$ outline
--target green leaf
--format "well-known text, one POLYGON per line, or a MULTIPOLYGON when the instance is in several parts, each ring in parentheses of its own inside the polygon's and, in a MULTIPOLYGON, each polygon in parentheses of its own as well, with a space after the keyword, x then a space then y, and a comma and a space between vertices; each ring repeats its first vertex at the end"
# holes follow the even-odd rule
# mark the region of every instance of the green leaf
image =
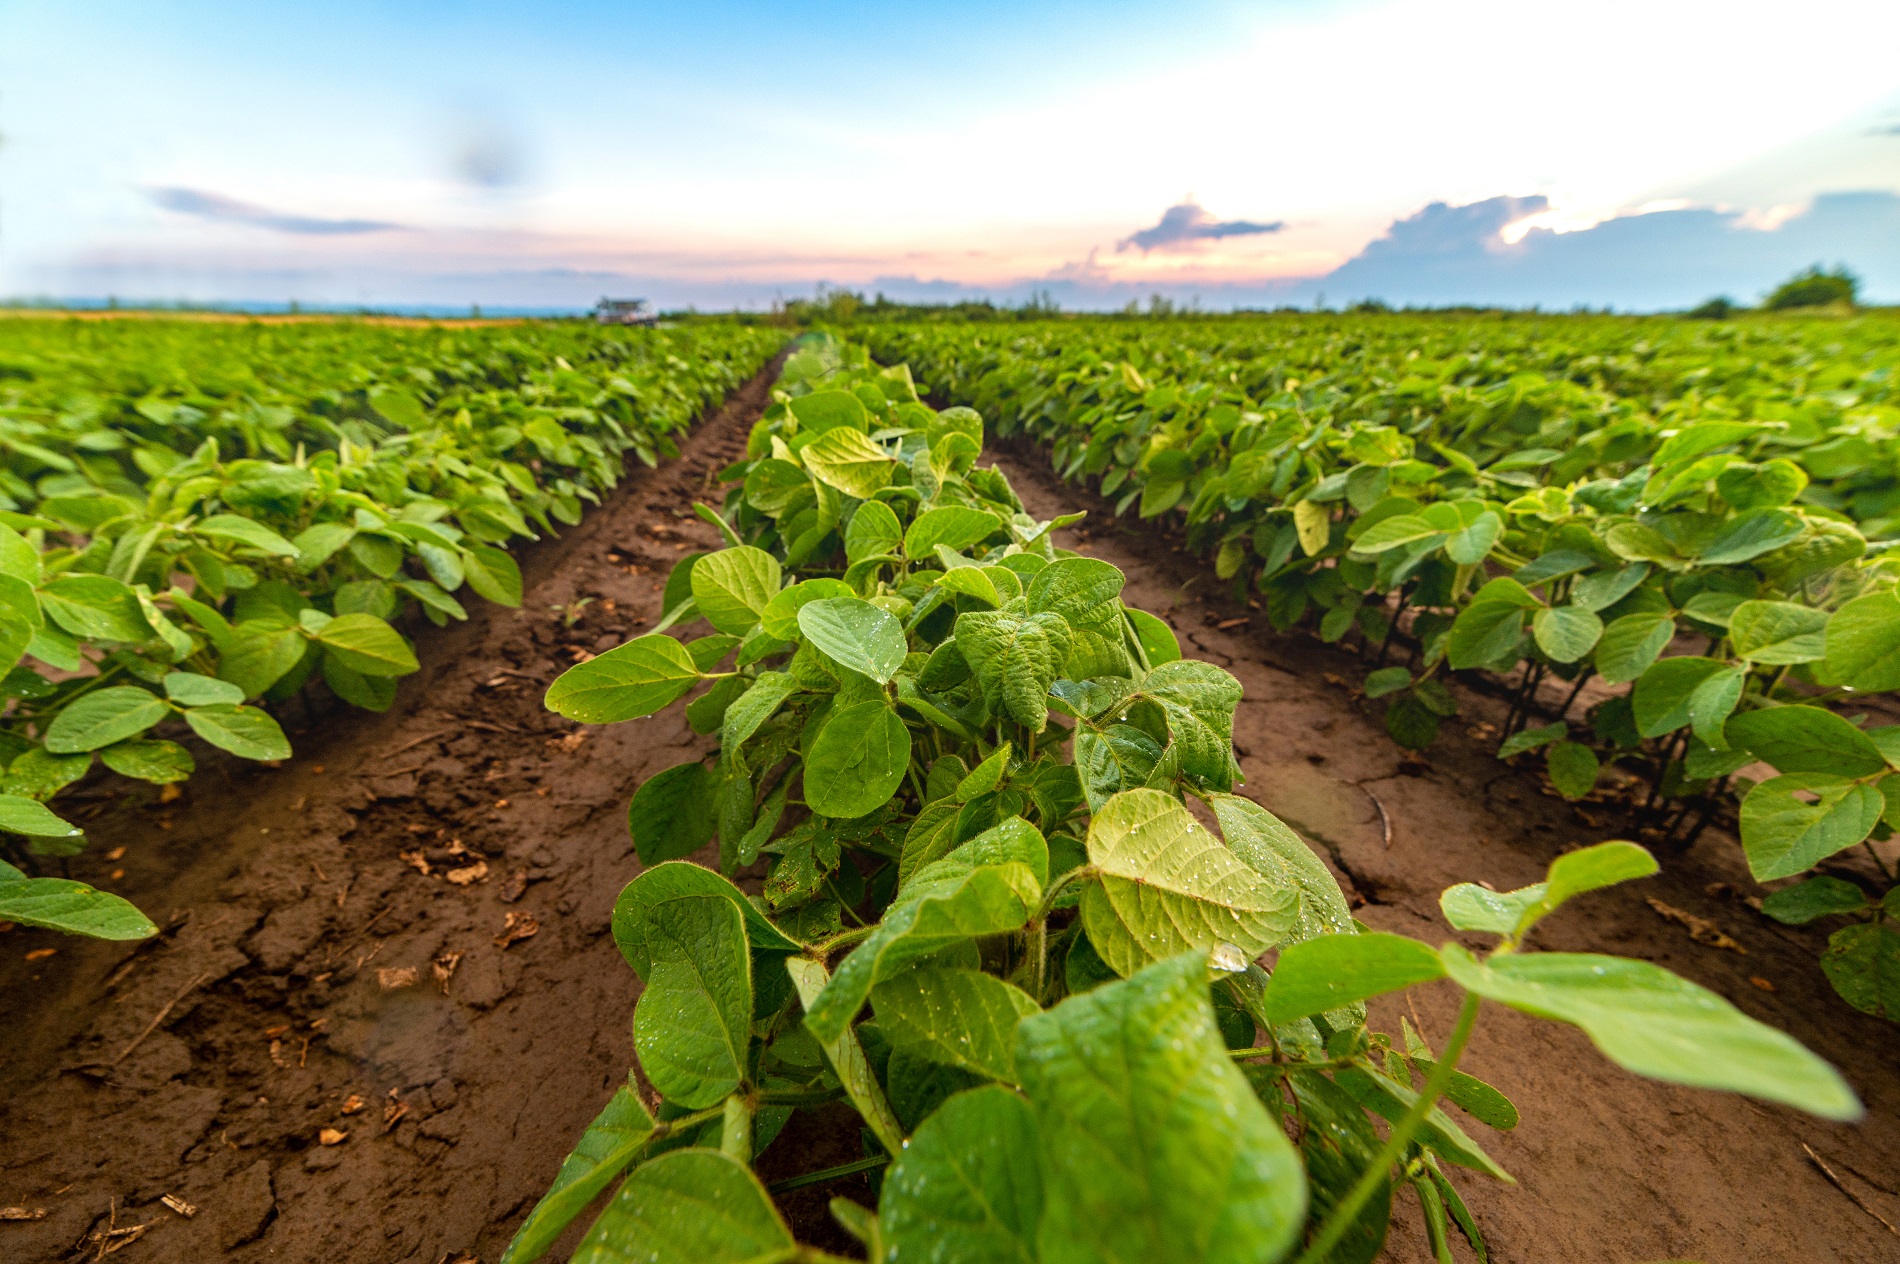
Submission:
POLYGON ((1845 719, 1818 706, 1777 706, 1751 711, 1733 718, 1728 725, 1727 738, 1784 773, 1823 772, 1848 777, 1865 777, 1885 770, 1888 764, 1882 751, 1864 732, 1845 719))
POLYGON ((1455 943, 1441 950, 1447 973, 1465 989, 1530 1014, 1580 1026, 1604 1055, 1629 1071, 1671 1083, 1741 1092, 1841 1121, 1860 1117, 1863 1109, 1838 1072, 1787 1036, 1746 1016, 1722 998, 1650 963, 1593 954, 1550 953, 1514 954, 1480 962, 1455 943))
POLYGON ((296 557, 302 552, 299 547, 275 532, 250 519, 232 514, 219 514, 207 518, 194 524, 191 529, 195 534, 230 540, 279 556, 296 557))
POLYGON ((639 1097, 637 1084, 630 1073, 628 1084, 618 1089, 563 1162, 554 1182, 528 1215, 501 1256, 500 1264, 530 1264, 552 1247, 565 1228, 640 1155, 654 1128, 654 1121, 639 1097))
POLYGON ((1564 663, 1576 662, 1590 652, 1603 632, 1602 620, 1593 612, 1580 606, 1569 605, 1539 610, 1533 618, 1533 634, 1540 648, 1555 662, 1564 663))
POLYGON ((1826 876, 1816 876, 1788 888, 1773 892, 1761 900, 1761 913, 1787 925, 1804 925, 1821 917, 1856 912, 1868 907, 1868 897, 1858 885, 1842 879, 1826 876))
POLYGON ((661 863, 646 870, 625 887, 615 902, 612 918, 612 931, 616 944, 637 975, 644 979, 652 972, 653 955, 647 944, 647 915, 651 908, 673 899, 715 895, 731 904, 744 919, 748 941, 753 949, 766 952, 796 952, 803 946, 783 933, 729 880, 706 868, 682 861, 661 863))
POLYGON ((1209 949, 1222 944, 1235 945, 1247 959, 1285 940, 1299 923, 1300 899, 1297 890, 1273 881, 1245 863, 1202 826, 1170 795, 1150 789, 1133 789, 1114 796, 1093 817, 1086 842, 1090 862, 1101 871, 1101 879, 1084 892, 1081 907, 1083 924, 1100 957, 1125 978, 1153 961, 1168 959, 1188 949, 1209 949))
POLYGON ((548 708, 569 719, 594 724, 622 721, 658 712, 688 692, 701 677, 684 645, 665 634, 647 634, 567 670, 550 685, 544 702, 548 708))
POLYGON ((995 582, 986 571, 990 569, 1002 569, 977 566, 963 566, 943 572, 937 586, 942 590, 972 597, 993 609, 1002 606, 1006 600, 999 591, 995 582))
POLYGON ((263 693, 299 664, 306 650, 306 641, 300 629, 261 619, 243 621, 236 625, 231 637, 222 648, 218 666, 219 677, 240 689, 245 697, 255 697, 263 693))
POLYGON ((73 838, 81 836, 83 831, 59 817, 35 799, 12 793, 0 793, 0 830, 34 837, 55 838, 73 838))
POLYGON ((158 932, 156 926, 128 901, 79 882, 52 878, 0 880, 0 920, 103 939, 124 941, 150 938, 158 932))
POLYGON ((822 1043, 839 1039, 876 984, 892 978, 937 952, 968 939, 1014 931, 1022 926, 1042 894, 1040 885, 1029 866, 1015 861, 971 867, 967 857, 954 853, 921 869, 909 880, 871 935, 847 956, 822 993, 807 1008, 805 1024, 822 1043))
POLYGON ((185 748, 173 742, 161 740, 134 740, 120 742, 99 750, 99 756, 106 766, 122 775, 156 784, 169 784, 184 781, 195 771, 195 761, 185 748))
POLYGON ((1369 932, 1326 934, 1282 949, 1265 997, 1265 1014, 1274 1025, 1336 1009, 1444 976, 1445 971, 1435 951, 1416 940, 1392 934, 1369 932))
POLYGON ((841 425, 865 432, 869 423, 869 414, 863 402, 852 391, 837 389, 815 391, 792 399, 788 404, 788 409, 798 421, 801 432, 821 433, 841 425))
POLYGON ((277 721, 266 711, 254 707, 224 704, 214 704, 190 709, 185 712, 185 720, 197 735, 210 744, 246 759, 259 760, 279 760, 289 758, 293 750, 277 721))
POLYGON ((1023 1017, 1041 1011, 1035 1000, 1014 986, 981 971, 921 967, 876 985, 870 994, 879 1026, 894 1048, 926 1060, 967 1070, 988 1079, 1015 1082, 1013 1043, 1016 1026, 1023 1017))
POLYGON ((805 604, 823 599, 856 597, 856 592, 844 581, 828 578, 817 578, 790 585, 776 593, 760 612, 760 624, 766 634, 779 641, 793 641, 799 634, 798 614, 805 604))
POLYGON ((705 765, 695 761, 673 766, 645 780, 633 794, 628 811, 629 829, 642 865, 651 866, 690 855, 712 839, 714 827, 713 808, 719 780, 705 765))
POLYGON ((840 665, 883 684, 888 684, 902 664, 908 649, 902 626, 890 613, 854 596, 838 596, 805 603, 797 610, 797 627, 810 643, 840 665))
POLYGON ((1645 673, 1674 638, 1676 627, 1674 617, 1668 613, 1636 612, 1619 617, 1605 628, 1597 645, 1594 662, 1599 675, 1609 684, 1623 684, 1637 679, 1645 673))
POLYGON ((301 573, 309 575, 351 541, 356 534, 356 528, 346 523, 330 522, 316 524, 299 533, 291 542, 296 551, 296 569, 301 573))
POLYGON ((891 482, 896 463, 860 430, 846 426, 839 426, 828 430, 802 448, 800 455, 805 467, 816 480, 848 496, 867 501, 891 482))
POLYGON ((1821 967, 1838 994, 1856 1008, 1877 1017, 1900 1021, 1900 935, 1885 921, 1845 927, 1830 937, 1829 946, 1821 955, 1821 967))
POLYGON ((636 1167, 580 1243, 569 1264, 760 1264, 791 1259, 795 1242, 761 1183, 744 1164, 716 1150, 689 1148, 668 1153, 636 1167))
POLYGON ((508 553, 494 546, 479 545, 464 549, 461 555, 467 585, 479 596, 493 603, 511 608, 520 607, 523 594, 523 582, 518 566, 508 553))
POLYGON ((1746 668, 1737 666, 1724 668, 1707 676, 1690 694, 1687 709, 1694 734, 1700 742, 1714 750, 1727 750, 1728 744, 1724 726, 1741 698, 1747 676, 1746 668))
POLYGON ((246 696, 241 688, 229 682, 191 672, 171 672, 164 677, 163 682, 168 698, 184 707, 220 703, 235 704, 242 703, 246 696))
POLYGON ((1637 729, 1645 737, 1657 737, 1690 723, 1690 700, 1698 687, 1711 676, 1725 669, 1726 665, 1714 659, 1689 656, 1661 659, 1644 672, 1630 696, 1637 729))
POLYGON ((1099 731, 1088 727, 1079 727, 1074 740, 1074 758, 1091 811, 1098 811, 1117 792, 1144 786, 1162 755, 1162 748, 1143 731, 1127 724, 1113 724, 1099 731))
POLYGON ((385 676, 367 676, 350 668, 327 652, 323 658, 321 668, 324 681, 338 697, 351 705, 378 712, 387 711, 394 702, 397 688, 396 678, 385 676))
POLYGON ((866 815, 884 804, 898 788, 909 764, 912 743, 909 732, 888 701, 880 697, 843 708, 830 716, 806 757, 804 776, 805 798, 812 811, 828 817, 851 818, 866 815))
POLYGON ((1779 548, 1797 539, 1803 532, 1803 521, 1797 516, 1781 509, 1755 509, 1738 515, 1701 555, 1699 562, 1707 566, 1726 565, 1747 561, 1779 548))
POLYGON ((992 513, 965 506, 945 506, 925 511, 914 520, 904 534, 904 554, 908 559, 933 558, 939 544, 960 554, 1002 528, 1000 522, 992 513))
POLYGON ((1828 619, 1825 636, 1825 662, 1830 678, 1863 693, 1900 691, 1900 591, 1890 589, 1858 597, 1846 603, 1828 619))
POLYGON ((1006 715, 1036 732, 1042 732, 1047 722, 1047 694, 1069 657, 1072 644, 1070 625, 1058 614, 1050 612, 1023 616, 1000 611, 970 611, 957 616, 954 640, 982 688, 984 699, 992 712, 1006 715))
MULTIPOLYGON (((1426 1114, 1419 1136, 1421 1145, 1448 1161, 1486 1174, 1506 1183, 1515 1184, 1514 1178, 1500 1166, 1443 1110, 1434 1105, 1426 1114)), ((1416 1091, 1372 1067, 1360 1064, 1335 1070, 1335 1082, 1364 1107, 1392 1123, 1404 1117, 1417 1100, 1416 1091)))
POLYGON ((86 694, 60 711, 46 731, 44 743, 47 750, 56 754, 89 752, 142 733, 171 714, 170 706, 147 689, 134 686, 114 686, 86 694))
MULTIPOLYGON (((1304 1124, 1300 1134, 1300 1149, 1308 1177, 1310 1200, 1309 1223, 1322 1223, 1371 1164, 1383 1144, 1359 1103, 1322 1074, 1295 1074, 1287 1077, 1304 1124)), ((1327 1264, 1373 1264, 1384 1244, 1391 1211, 1390 1176, 1384 1175, 1334 1250, 1326 1258, 1327 1264)))
POLYGON ((46 616, 59 627, 77 637, 127 643, 141 642, 150 638, 153 632, 143 615, 135 594, 126 584, 106 576, 93 574, 64 574, 49 580, 39 591, 39 599, 46 616))
POLYGON ((1410 687, 1413 682, 1412 675, 1407 668, 1395 666, 1374 671, 1366 677, 1363 687, 1365 695, 1368 699, 1375 699, 1410 687))
POLYGON ((765 671, 760 673, 746 690, 728 706, 720 724, 722 757, 738 766, 745 766, 740 749, 799 687, 795 678, 784 672, 765 671))
POLYGON ((854 564, 874 557, 900 554, 904 538, 904 530, 895 513, 881 501, 869 501, 859 507, 853 515, 844 537, 847 562, 854 564))
POLYGON ((1565 740, 1568 736, 1568 725, 1561 720, 1546 726, 1522 729, 1508 738, 1501 744, 1496 757, 1502 760, 1551 743, 1565 740))
MULTIPOLYGON (((807 1015, 803 1030, 817 1039, 832 1068, 876 1139, 892 1154, 901 1154, 905 1148, 904 1127, 894 1114, 850 1021, 869 988, 852 987, 854 998, 841 1009, 834 1032, 827 1038, 812 1024, 811 1013, 821 1010, 832 980, 822 962, 803 956, 790 956, 783 962, 807 1015)), ((961 1078, 961 1073, 921 1063, 951 1078, 961 1078)), ((893 1052, 889 1062, 910 1061, 893 1052)))
POLYGON ((1487 510, 1467 526, 1451 534, 1445 542, 1446 555, 1453 562, 1462 566, 1476 565, 1486 558, 1502 533, 1503 521, 1497 513, 1487 510))
POLYGON ((770 554, 748 545, 720 551, 701 557, 691 572, 691 591, 698 610, 718 631, 742 636, 759 622, 762 610, 780 592, 781 566, 770 554))
POLYGON ((315 638, 345 666, 365 676, 398 677, 419 671, 419 665, 413 651, 401 634, 386 622, 370 614, 354 613, 341 615, 329 620, 315 638))
POLYGON ((1491 664, 1515 647, 1522 632, 1524 612, 1516 603, 1499 600, 1483 600, 1481 596, 1458 614, 1446 640, 1447 659, 1453 669, 1459 670, 1491 664))
POLYGON ((1231 750, 1233 714, 1244 692, 1237 678, 1210 663, 1186 659, 1156 667, 1141 682, 1141 694, 1159 703, 1167 714, 1170 734, 1179 750, 1182 770, 1219 790, 1231 789, 1233 767, 1231 750))
POLYGON ((1566 853, 1550 863, 1545 882, 1506 893, 1494 893, 1468 883, 1449 888, 1441 897, 1441 908, 1449 922, 1458 929, 1477 930, 1520 938, 1537 922, 1574 897, 1609 886, 1657 873, 1658 865, 1649 851, 1631 842, 1612 841, 1566 853))
MULTIPOLYGON (((1729 624, 1730 639, 1738 656, 1754 663, 1774 665, 1816 661, 1823 658, 1827 649, 1826 634, 1829 618, 1825 612, 1792 602, 1780 601, 1744 601, 1732 612, 1729 624)), ((1896 605, 1893 614, 1900 619, 1900 605, 1896 605)))
POLYGON ((1035 1118, 1029 1105, 1018 1095, 997 1085, 967 1090, 952 1097, 926 1119, 884 1175, 877 1211, 883 1239, 893 1264, 921 1259, 937 1264, 1041 1264, 1035 1240, 1044 1202, 1035 1118))
POLYGON ((667 1099, 693 1110, 714 1105, 740 1085, 746 1074, 753 995, 750 958, 742 913, 717 894, 681 895, 646 907, 644 930, 649 966, 634 1017, 634 1043, 645 1075, 667 1099))
POLYGON ((1294 943, 1325 934, 1352 933, 1353 924, 1346 898, 1326 865, 1302 838, 1266 809, 1239 795, 1217 793, 1206 796, 1230 850, 1250 867, 1277 884, 1294 887, 1299 893, 1298 920, 1283 942, 1294 943))
POLYGON ((1418 514, 1400 514, 1379 520, 1359 536, 1353 543, 1353 552, 1370 555, 1377 555, 1393 549, 1441 537, 1444 533, 1441 528, 1418 514))
POLYGON ((1305 1186, 1297 1153, 1228 1056, 1209 999, 1207 953, 1190 952, 1152 964, 1124 981, 1101 986, 1024 1020, 1018 1030, 1017 1065, 1038 1120, 1046 1201, 1037 1240, 1042 1264, 1097 1264, 1138 1260, 1148 1264, 1250 1264, 1279 1259, 1293 1246, 1305 1221, 1305 1186))
POLYGON ((1562 741, 1550 747, 1547 756, 1547 770, 1552 784, 1566 800, 1576 801, 1589 794, 1594 787, 1600 768, 1598 757, 1589 747, 1576 742, 1562 741))
POLYGON ((1752 788, 1742 802, 1740 813, 1742 844, 1752 874, 1758 882, 1792 876, 1865 839, 1875 829, 1886 803, 1879 789, 1828 773, 1800 773, 1775 777, 1752 788), (1817 800, 1811 804, 1798 795, 1813 794, 1817 800))
MULTIPOLYGON (((92 763, 92 754, 56 755, 40 747, 35 747, 16 757, 8 768, 5 780, 6 794, 0 796, 0 809, 4 808, 5 799, 14 796, 30 796, 37 799, 49 798, 60 789, 86 775, 92 763)), ((7 828, 1 820, 0 828, 7 828)))
POLYGON ((1612 571, 1603 571, 1584 576, 1573 585, 1570 599, 1573 604, 1599 612, 1619 601, 1637 588, 1650 572, 1650 567, 1642 562, 1612 571))
POLYGON ((1180 645, 1172 627, 1164 620, 1144 610, 1129 607, 1124 611, 1134 629, 1151 668, 1181 659, 1180 645))
POLYGON ((1448 923, 1456 929, 1508 936, 1514 936, 1527 911, 1540 904, 1546 892, 1545 884, 1539 883, 1502 894, 1471 883, 1461 883, 1447 889, 1440 896, 1440 907, 1448 923))

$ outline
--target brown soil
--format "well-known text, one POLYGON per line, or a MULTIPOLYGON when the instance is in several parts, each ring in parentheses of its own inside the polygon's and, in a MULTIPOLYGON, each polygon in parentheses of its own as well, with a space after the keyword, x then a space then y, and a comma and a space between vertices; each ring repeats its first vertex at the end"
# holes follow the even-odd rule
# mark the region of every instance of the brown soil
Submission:
MULTIPOLYGON (((279 770, 210 761, 179 802, 162 806, 148 789, 101 783, 76 875, 129 895, 168 929, 148 946, 100 945, 20 929, 0 937, 0 991, 15 1007, 0 1033, 0 1206, 46 1209, 43 1219, 0 1223, 0 1259, 94 1260, 111 1230, 146 1226, 119 1260, 358 1262, 494 1260, 581 1130, 627 1073, 636 982, 607 935, 612 899, 639 868, 624 827, 624 805, 637 782, 706 748, 676 709, 644 721, 582 731, 542 710, 542 688, 580 652, 616 645, 657 618, 660 584, 681 550, 717 543, 688 507, 739 449, 769 379, 761 375, 690 439, 680 462, 634 475, 582 527, 527 554, 528 598, 519 612, 483 607, 467 624, 421 636, 423 667, 387 715, 335 714, 297 739, 299 758, 279 770), (591 596, 571 628, 551 608, 591 596), (498 947, 509 919, 536 934, 498 947), (159 1201, 167 1194, 198 1209, 189 1219, 159 1201)), ((1802 1152, 1809 1144, 1870 1207, 1900 1223, 1900 1057, 1891 1025, 1859 1015, 1834 998, 1813 962, 1822 934, 1774 926, 1711 882, 1751 891, 1732 839, 1709 833, 1661 877, 1565 909, 1537 934, 1545 949, 1605 949, 1665 963, 1797 1036, 1839 1064, 1870 1106, 1861 1126, 1825 1125, 1778 1107, 1642 1082, 1607 1065, 1575 1031, 1488 1007, 1466 1065, 1516 1099, 1525 1117, 1515 1133, 1480 1138, 1522 1183, 1513 1188, 1461 1181, 1500 1262, 1894 1260, 1900 1242, 1828 1182, 1802 1152), (1707 947, 1653 911, 1645 896, 1715 921, 1747 954, 1707 947)), ((1119 523, 1065 541, 1127 569, 1130 599, 1170 617, 1190 651, 1234 671, 1247 689, 1235 732, 1250 793, 1297 825, 1333 863, 1370 925, 1440 940, 1435 898, 1445 884, 1481 878, 1502 889, 1531 882, 1562 848, 1615 836, 1620 823, 1549 797, 1532 774, 1500 766, 1466 726, 1502 717, 1502 704, 1476 693, 1427 759, 1404 759, 1350 688, 1366 667, 1350 653, 1270 633, 1263 618, 1194 596, 1219 585, 1156 533, 1119 523)), ((801 1114, 760 1161, 768 1181, 857 1157, 855 1129, 801 1114)), ((823 1210, 833 1193, 871 1201, 862 1177, 787 1197, 800 1237, 842 1247, 823 1210)), ((1043 463, 1006 456, 1001 462, 1042 516, 1091 499, 1054 482, 1043 463)), ((1427 1037, 1443 1040, 1455 998, 1426 988, 1414 998, 1427 1037)), ((1414 1211, 1394 1228, 1387 1260, 1428 1260, 1414 1211)), ((1403 1000, 1376 1015, 1395 1028, 1403 1000)))

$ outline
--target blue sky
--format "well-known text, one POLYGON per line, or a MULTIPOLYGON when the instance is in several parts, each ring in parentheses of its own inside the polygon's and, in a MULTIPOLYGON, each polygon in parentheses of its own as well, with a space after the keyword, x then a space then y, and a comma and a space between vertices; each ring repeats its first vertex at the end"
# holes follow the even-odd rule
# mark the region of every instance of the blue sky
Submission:
POLYGON ((1666 307, 1720 288, 1751 299, 1792 259, 1817 250, 1861 269, 1875 295, 1900 301, 1900 249, 1886 203, 1816 197, 1900 188, 1900 5, 1865 1, 1617 0, 1527 6, 1520 0, 1355 0, 1351 3, 1071 3, 708 5, 429 2, 263 6, 161 0, 0 5, 0 294, 401 304, 584 305, 603 292, 649 294, 664 304, 760 305, 824 282, 926 296, 1052 290, 1070 305, 1116 305, 1152 291, 1224 305, 1350 297, 1666 307), (1432 203, 1482 208, 1458 219, 1478 234, 1427 267, 1406 255, 1432 203))

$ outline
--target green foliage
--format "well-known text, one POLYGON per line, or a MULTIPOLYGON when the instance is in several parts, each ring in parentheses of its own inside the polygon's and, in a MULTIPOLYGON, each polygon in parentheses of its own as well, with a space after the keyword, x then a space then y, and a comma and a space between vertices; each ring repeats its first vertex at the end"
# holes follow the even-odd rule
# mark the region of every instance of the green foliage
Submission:
POLYGON ((1844 267, 1826 270, 1815 264, 1778 285, 1764 300, 1763 308, 1771 311, 1828 306, 1835 304, 1853 306, 1858 293, 1859 279, 1844 267))
MULTIPOLYGON (((1161 621, 1126 610, 1114 567, 1057 551, 996 471, 977 468, 981 425, 919 404, 907 372, 871 366, 860 348, 812 335, 792 354, 723 509, 733 544, 692 567, 723 579, 677 620, 686 636, 702 614, 744 642, 714 761, 665 771, 637 790, 632 825, 643 855, 678 855, 716 833, 723 870, 764 859, 761 896, 688 862, 654 864, 626 887, 614 909, 615 942, 646 984, 634 1017, 640 1069, 664 1098, 657 1123, 610 1103, 504 1258, 528 1264, 606 1182, 631 1169, 576 1258, 827 1259, 792 1242, 748 1167, 767 1118, 845 1100, 863 1122, 866 1166, 883 1166, 877 1210, 834 1201, 838 1220, 879 1259, 1092 1264, 1117 1260, 1276 1261, 1370 1261, 1382 1248, 1395 1191, 1413 1189, 1438 1244, 1454 1229, 1483 1242, 1443 1165, 1510 1179, 1436 1102, 1446 1098, 1489 1127, 1517 1126, 1517 1107, 1457 1067, 1481 996, 1583 1027, 1614 1060, 1656 1077, 1750 1092, 1840 1119, 1858 1106, 1824 1063, 1709 994, 1646 963, 1520 952, 1537 920, 1588 891, 1655 872, 1646 850, 1617 842, 1564 855, 1539 885, 1505 895, 1466 885, 1444 895, 1453 926, 1500 936, 1485 956, 1359 929, 1325 863, 1272 813, 1233 792, 1235 678, 1180 653, 1161 621), (1401 1042, 1366 1026, 1365 999, 1450 976, 1472 989, 1451 1043, 1435 1054, 1407 1026, 1401 1042), (860 480, 831 458, 861 443, 885 474, 860 480), (1197 820, 1190 797, 1211 808, 1219 833, 1197 820)), ((1843 945, 1838 969, 1879 1006, 1886 959, 1857 942, 1843 945)), ((555 684, 551 705, 592 690, 590 662, 555 684)), ((1360 445, 1379 459, 1405 460, 1397 435, 1360 445)), ((1521 585, 1499 601, 1521 612, 1540 601, 1521 585)), ((684 646, 643 651, 661 662, 691 661, 684 646)))
MULTIPOLYGON (((739 323, 634 332, 577 324, 474 326, 14 319, 0 327, 0 450, 0 661, 10 701, 0 725, 8 789, 47 799, 87 769, 92 752, 118 774, 166 784, 192 773, 186 733, 244 759, 283 760, 292 749, 265 704, 282 702, 318 676, 345 702, 382 711, 394 700, 397 679, 419 670, 405 627, 466 617, 460 590, 508 606, 521 604, 522 577, 506 546, 579 522, 582 509, 616 484, 629 455, 650 464, 676 452, 672 437, 764 362, 783 336, 739 323)), ((640 684, 608 662, 575 706, 623 710, 655 695, 654 710, 700 679, 697 671, 640 684)))

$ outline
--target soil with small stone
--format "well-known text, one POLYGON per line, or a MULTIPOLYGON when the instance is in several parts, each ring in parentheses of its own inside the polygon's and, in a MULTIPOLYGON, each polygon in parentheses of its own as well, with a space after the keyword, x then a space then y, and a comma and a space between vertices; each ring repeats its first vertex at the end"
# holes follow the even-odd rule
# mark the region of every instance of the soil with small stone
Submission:
MULTIPOLYGON (((389 713, 284 711, 299 755, 278 769, 211 758, 176 800, 100 773, 70 798, 92 840, 70 874, 132 898, 165 929, 145 945, 98 944, 20 928, 0 935, 0 997, 0 1260, 424 1264, 495 1260, 575 1139, 628 1073, 637 983, 608 934, 612 900, 638 869, 623 815, 637 783, 708 748, 676 708, 640 722, 584 729, 543 710, 541 694, 558 672, 653 625, 667 571, 684 551, 717 547, 717 532, 694 517, 767 397, 768 370, 694 431, 678 462, 634 473, 579 529, 526 550, 527 597, 519 611, 482 605, 466 624, 419 633, 422 672, 405 680, 389 713)), ((1838 1064, 1869 1106, 1862 1124, 1829 1125, 1777 1106, 1637 1080, 1606 1063, 1579 1032, 1488 1005, 1464 1065, 1515 1099, 1524 1120, 1508 1135, 1469 1125, 1520 1184, 1459 1181, 1498 1261, 1538 1264, 1657 1260, 1888 1262, 1899 1258, 1900 1182, 1900 1039, 1835 998, 1814 962, 1828 928, 1787 929, 1759 916, 1733 836, 1711 828, 1657 878, 1579 900, 1539 928, 1538 948, 1612 951, 1665 964, 1794 1035, 1838 1064)), ((1368 662, 1348 649, 1273 634, 1257 611, 1231 603, 1206 569, 1149 526, 1116 522, 1030 451, 997 457, 1038 517, 1081 505, 1094 512, 1059 542, 1124 568, 1130 601, 1168 617, 1189 653, 1231 670, 1246 687, 1234 732, 1249 793, 1298 828, 1330 863, 1366 924, 1439 942, 1453 936, 1436 911, 1437 892, 1458 880, 1520 887, 1564 849, 1631 832, 1618 803, 1565 804, 1534 773, 1491 758, 1505 706, 1493 690, 1456 688, 1464 713, 1422 758, 1395 748, 1356 685, 1368 662)), ((759 1160, 767 1181, 848 1161, 862 1154, 848 1110, 798 1115, 759 1160)), ((781 1199, 801 1239, 846 1250, 824 1207, 833 1194, 872 1201, 862 1175, 781 1199)), ((1402 1014, 1442 1042, 1457 1002, 1447 984, 1374 1005, 1375 1022, 1394 1031, 1402 1014)), ((1397 1217, 1385 1260, 1429 1261, 1415 1205, 1397 1217)))

